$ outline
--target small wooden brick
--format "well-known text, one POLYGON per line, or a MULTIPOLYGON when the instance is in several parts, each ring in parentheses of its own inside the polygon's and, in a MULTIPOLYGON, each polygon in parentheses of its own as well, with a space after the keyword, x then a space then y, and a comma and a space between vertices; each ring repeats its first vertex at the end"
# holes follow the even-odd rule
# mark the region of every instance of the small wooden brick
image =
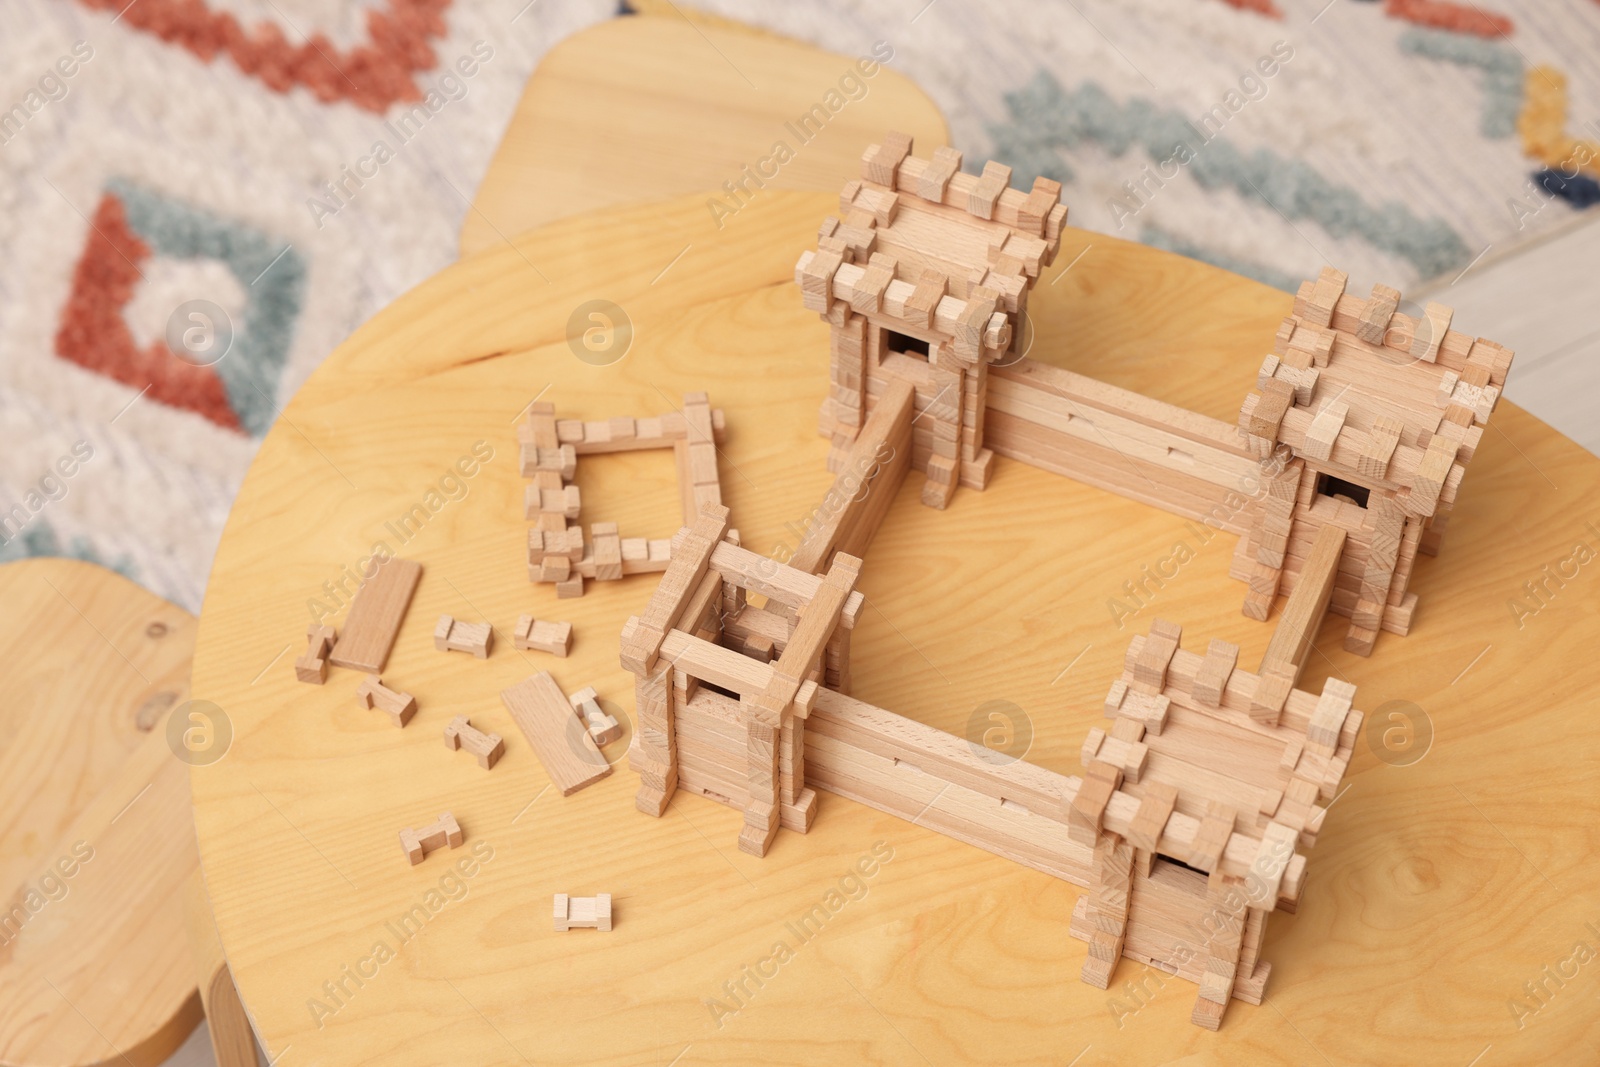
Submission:
POLYGON ((880 252, 871 254, 869 265, 852 287, 851 310, 859 314, 876 314, 882 310, 883 295, 887 287, 894 279, 896 264, 893 258, 880 252))
POLYGON ((613 522, 591 524, 590 528, 595 571, 594 577, 598 580, 620 580, 623 576, 621 542, 617 524, 613 522))
POLYGON ((415 714, 417 707, 415 699, 407 693, 392 690, 385 686, 377 674, 368 674, 358 686, 356 691, 357 699, 364 708, 381 710, 390 715, 395 726, 403 728, 415 714))
POLYGON ((1173 656, 1178 648, 1181 637, 1181 627, 1168 621, 1158 619, 1153 622, 1151 633, 1146 637, 1139 655, 1131 667, 1133 686, 1151 695, 1159 695, 1166 684, 1167 671, 1173 656))
POLYGON ((863 155, 861 176, 864 180, 893 189, 898 169, 900 165, 913 148, 912 136, 899 131, 891 130, 886 132, 881 143, 870 146, 863 155))
MULTIPOLYGON (((1068 810, 1068 837, 1078 843, 1092 846, 1098 837, 1104 812, 1116 787, 1115 779, 1091 773, 1082 778, 1076 794, 1068 810)), ((1109 765, 1096 763, 1090 767, 1106 767, 1109 765)))
POLYGON ((1398 307, 1401 297, 1400 291, 1384 285, 1374 284, 1370 298, 1362 310, 1355 334, 1362 341, 1374 346, 1383 346, 1389 325, 1398 307))
POLYGON ((1140 805, 1129 827, 1127 839, 1136 849, 1147 852, 1156 852, 1167 821, 1175 808, 1178 793, 1174 787, 1165 783, 1153 781, 1143 784, 1140 805))
POLYGON ((938 203, 943 201, 947 187, 951 179, 960 168, 962 163, 962 153, 947 146, 941 146, 935 150, 932 157, 924 167, 919 177, 916 192, 922 199, 938 203))
POLYGON ((1379 416, 1373 422, 1359 456, 1357 466, 1358 473, 1364 477, 1379 479, 1386 478, 1389 464, 1399 441, 1404 425, 1400 420, 1389 416, 1379 416))
POLYGON ((1239 653, 1239 646, 1220 639, 1212 639, 1204 660, 1196 673, 1191 692, 1194 699, 1207 706, 1215 708, 1220 706, 1230 677, 1236 666, 1239 653))
POLYGON ((945 294, 948 282, 947 276, 934 270, 924 270, 912 294, 905 302, 905 317, 909 324, 925 328, 929 326, 936 307, 945 294))
POLYGON ((1043 236, 1045 225, 1051 211, 1059 201, 1061 189, 1059 182, 1041 176, 1036 178, 1031 191, 1018 211, 1018 226, 1036 236, 1043 236))
POLYGON ((608 931, 612 929, 611 894, 599 894, 593 897, 570 897, 566 894, 555 894, 554 899, 553 919, 555 932, 565 932, 572 929, 587 928, 608 931))
POLYGON ((1258 677, 1249 712, 1252 719, 1265 725, 1277 725, 1293 685, 1293 677, 1264 665, 1262 672, 1258 677))
POLYGON ((992 160, 986 162, 981 175, 968 194, 967 211, 980 218, 987 219, 992 218, 995 205, 1001 195, 1009 186, 1012 174, 1012 168, 992 160))
POLYGON ((407 828, 400 831, 399 836, 403 850, 412 865, 420 864, 428 853, 447 846, 453 849, 460 846, 464 840, 464 834, 454 816, 449 811, 441 814, 434 824, 418 829, 407 828))
POLYGON ((480 659, 487 658, 492 648, 493 632, 491 625, 487 622, 474 624, 461 622, 448 615, 441 615, 434 632, 434 644, 437 651, 456 651, 467 652, 480 659))
POLYGON ((585 687, 568 697, 570 702, 597 745, 605 745, 621 737, 623 730, 616 718, 605 713, 598 703, 597 695, 593 687, 585 687))
POLYGON ((1236 812, 1232 807, 1211 800, 1196 832, 1188 861, 1189 865, 1210 873, 1216 870, 1235 826, 1236 812))
POLYGON ((1324 404, 1313 420, 1306 434, 1302 452, 1311 459, 1327 460, 1348 415, 1348 404, 1338 401, 1331 401, 1324 404))
POLYGON ((1454 311, 1449 307, 1436 302, 1426 304, 1423 315, 1416 322, 1410 350, 1411 357, 1432 363, 1436 361, 1440 347, 1449 329, 1454 311))
POLYGON ((294 662, 298 681, 313 684, 324 684, 328 675, 329 665, 327 659, 338 636, 333 627, 312 622, 307 629, 308 649, 294 662))
POLYGON ((1275 440, 1284 417, 1294 400, 1294 388, 1288 383, 1274 378, 1266 384, 1247 421, 1246 432, 1253 437, 1275 440))
POLYGON ((471 725, 467 716, 456 716, 444 729, 445 748, 452 750, 465 749, 476 757, 481 767, 486 770, 490 770, 504 753, 504 741, 498 734, 482 732, 471 725))
POLYGON ((1323 691, 1310 717, 1306 737, 1309 743, 1332 750, 1337 747, 1343 725, 1350 712, 1355 692, 1355 686, 1338 678, 1329 678, 1325 683, 1323 691))
POLYGON ((570 622, 538 620, 527 614, 519 616, 513 632, 513 642, 516 649, 541 651, 565 658, 570 652, 572 641, 572 626, 570 622))

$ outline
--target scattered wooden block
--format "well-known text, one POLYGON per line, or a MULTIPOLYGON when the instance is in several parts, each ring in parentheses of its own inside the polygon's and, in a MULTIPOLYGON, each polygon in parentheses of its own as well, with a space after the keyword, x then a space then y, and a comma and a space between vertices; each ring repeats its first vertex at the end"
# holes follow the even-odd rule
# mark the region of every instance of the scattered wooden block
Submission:
POLYGON ((554 783, 565 797, 610 774, 612 769, 599 750, 584 723, 580 722, 569 701, 547 672, 541 672, 502 692, 500 697, 554 783))
POLYGON ((381 710, 389 714, 396 727, 403 728, 416 713, 416 701, 410 694, 390 689, 384 685, 377 674, 368 674, 357 687, 356 694, 358 700, 364 708, 381 710))
POLYGON ((359 588, 353 600, 343 627, 328 659, 335 666, 375 673, 382 670, 421 576, 422 566, 414 561, 391 556, 378 566, 375 573, 359 588))
POLYGON ((465 749, 477 758, 480 766, 487 770, 491 769, 503 754, 504 750, 503 740, 498 734, 482 732, 471 725, 467 716, 456 716, 444 729, 445 748, 452 750, 465 749))
POLYGON ((554 899, 554 928, 556 932, 565 932, 571 929, 586 928, 608 931, 612 929, 611 894, 599 894, 593 897, 570 897, 566 894, 555 894, 554 899))
POLYGON ((428 853, 444 847, 457 848, 463 843, 464 835, 454 816, 449 811, 441 814, 434 824, 418 829, 407 828, 400 831, 399 836, 402 847, 411 865, 420 864, 428 853))
POLYGON ((480 659, 487 658, 492 648, 493 633, 491 625, 487 622, 474 624, 461 622, 448 615, 441 615, 434 632, 434 644, 437 651, 456 651, 467 652, 480 659))
POLYGON ((337 638, 334 627, 313 623, 307 629, 308 649, 294 662, 298 681, 319 685, 325 683, 328 673, 327 659, 337 638))
POLYGON ((542 651, 564 658, 570 653, 572 642, 572 627, 571 622, 539 620, 530 615, 520 615, 513 630, 513 644, 517 649, 542 651))
POLYGON ((623 730, 615 717, 605 713, 598 703, 597 695, 593 687, 584 687, 569 698, 572 707, 583 721, 591 737, 597 745, 604 745, 621 737, 623 730))

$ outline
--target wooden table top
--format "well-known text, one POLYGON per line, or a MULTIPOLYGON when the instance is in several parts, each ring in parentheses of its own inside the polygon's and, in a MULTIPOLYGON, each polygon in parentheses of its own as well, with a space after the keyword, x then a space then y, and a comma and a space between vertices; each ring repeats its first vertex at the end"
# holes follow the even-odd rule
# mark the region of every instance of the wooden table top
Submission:
MULTIPOLYGON (((321 1064, 1071 1063, 1143 1063, 1472 1062, 1554 1062, 1595 1035, 1596 964, 1571 964, 1575 941, 1600 942, 1593 817, 1600 795, 1593 557, 1520 623, 1507 606, 1541 570, 1600 540, 1590 523, 1600 461, 1504 402, 1469 472, 1441 556, 1419 563, 1417 626, 1362 660, 1339 647, 1346 620, 1329 619, 1303 685, 1315 692, 1332 671, 1359 685, 1357 704, 1377 722, 1319 839, 1299 913, 1274 916, 1263 954, 1274 966, 1264 1006, 1233 1003, 1219 1035, 1188 1023, 1195 988, 1123 961, 1110 992, 1078 982, 1085 947, 1066 934, 1077 888, 826 793, 809 836, 782 832, 763 860, 735 849, 739 812, 680 792, 661 821, 633 810, 636 777, 625 768, 567 799, 558 796, 498 700, 500 690, 545 669, 569 692, 591 684, 628 719, 632 688, 617 659, 619 627, 654 588, 649 575, 593 585, 579 600, 528 583, 513 422, 535 396, 581 418, 665 413, 686 390, 705 389, 728 417, 721 482, 745 545, 767 553, 786 543, 831 482, 815 417, 826 387, 827 331, 791 284, 794 262, 837 197, 777 191, 716 232, 698 196, 563 220, 443 271, 363 326, 315 373, 265 440, 223 535, 200 626, 194 691, 229 714, 236 737, 227 758, 192 772, 200 850, 224 948, 268 1052, 321 1064), (403 731, 355 702, 356 673, 336 670, 320 689, 293 680, 310 608, 380 541, 426 568, 384 678, 416 696, 420 711, 403 731), (624 307, 635 333, 624 359, 596 367, 569 348, 569 315, 595 297, 624 307), (433 651, 430 632, 442 613, 495 625, 498 647, 487 661, 433 651), (507 629, 521 612, 574 622, 570 659, 512 650, 507 629), (492 772, 442 745, 442 728, 457 713, 506 737, 507 753, 492 772), (553 933, 551 896, 613 894, 614 930, 553 933), (408 867, 396 834, 451 810, 467 843, 408 867), (836 905, 822 933, 802 942, 792 924, 817 904, 836 905), (1577 966, 1562 988, 1531 1001, 1523 984, 1577 966), (427 518, 403 545, 392 523, 421 504, 427 518)), ((1159 614, 1185 625, 1187 648, 1223 636, 1254 666, 1272 630, 1239 614, 1244 588, 1225 577, 1234 538, 1217 534, 1141 614, 1118 629, 1105 602, 1186 534, 1182 520, 1002 458, 987 492, 960 490, 946 513, 922 508, 910 478, 868 553, 860 585, 868 604, 853 644, 856 696, 959 734, 986 701, 1009 700, 1033 731, 1028 759, 1068 774, 1133 633, 1159 614)), ((1033 355, 1222 418, 1232 418, 1290 301, 1285 294, 1170 254, 1071 230, 1032 299, 1033 355)), ((584 522, 615 520, 629 536, 668 536, 679 523, 673 463, 663 452, 586 458, 579 470, 584 522)))
POLYGON ((181 1045, 201 1019, 182 890, 198 864, 189 814, 186 768, 169 745, 168 717, 186 701, 196 619, 109 569, 68 559, 30 559, 0 565, 0 662, 6 666, 0 718, 0 923, 0 1065, 159 1064, 181 1045))
POLYGON ((655 0, 640 3, 644 14, 598 23, 554 45, 535 70, 461 226, 461 255, 505 246, 507 239, 550 221, 597 208, 698 192, 706 200, 726 197, 723 182, 741 183, 747 165, 757 174, 738 196, 760 197, 767 188, 835 192, 856 173, 862 148, 891 127, 912 134, 924 156, 950 141, 948 127, 936 105, 905 75, 879 64, 864 78, 856 60, 655 0), (825 99, 836 106, 820 129, 795 130, 791 125, 825 99), (794 154, 781 163, 773 147, 781 140, 794 154))

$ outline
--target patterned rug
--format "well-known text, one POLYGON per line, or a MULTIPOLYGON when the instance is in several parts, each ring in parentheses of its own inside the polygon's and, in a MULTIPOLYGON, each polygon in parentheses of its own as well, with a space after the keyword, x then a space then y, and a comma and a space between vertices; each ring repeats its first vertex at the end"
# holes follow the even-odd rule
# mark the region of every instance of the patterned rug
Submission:
MULTIPOLYGON (((536 60, 560 38, 616 13, 615 0, 0 0, 0 373, 0 558, 63 553, 104 562, 195 611, 230 503, 261 436, 315 365, 362 321, 455 258, 456 231, 536 60)), ((805 5, 696 0, 695 8, 854 55, 886 40, 895 60, 945 111, 970 166, 995 156, 1013 164, 1020 185, 1041 172, 1063 181, 1073 224, 1180 251, 1287 288, 1330 262, 1350 271, 1353 285, 1446 279, 1570 221, 1600 195, 1600 1, 1548 0, 1536 5, 1346 0, 815 0, 805 5)), ((637 0, 640 8, 682 18, 667 0, 637 0)))

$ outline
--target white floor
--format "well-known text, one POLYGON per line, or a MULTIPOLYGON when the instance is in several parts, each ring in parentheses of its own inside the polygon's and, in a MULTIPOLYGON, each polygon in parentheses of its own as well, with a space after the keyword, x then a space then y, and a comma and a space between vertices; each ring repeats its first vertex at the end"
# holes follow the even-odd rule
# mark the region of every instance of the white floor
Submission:
MULTIPOLYGON (((1560 234, 1498 260, 1492 251, 1455 281, 1406 296, 1417 301, 1436 300, 1456 309, 1452 326, 1509 347, 1517 353, 1504 396, 1595 453, 1600 454, 1600 331, 1600 217, 1589 217, 1560 234)), ((1567 210, 1554 204, 1548 210, 1567 210)))

